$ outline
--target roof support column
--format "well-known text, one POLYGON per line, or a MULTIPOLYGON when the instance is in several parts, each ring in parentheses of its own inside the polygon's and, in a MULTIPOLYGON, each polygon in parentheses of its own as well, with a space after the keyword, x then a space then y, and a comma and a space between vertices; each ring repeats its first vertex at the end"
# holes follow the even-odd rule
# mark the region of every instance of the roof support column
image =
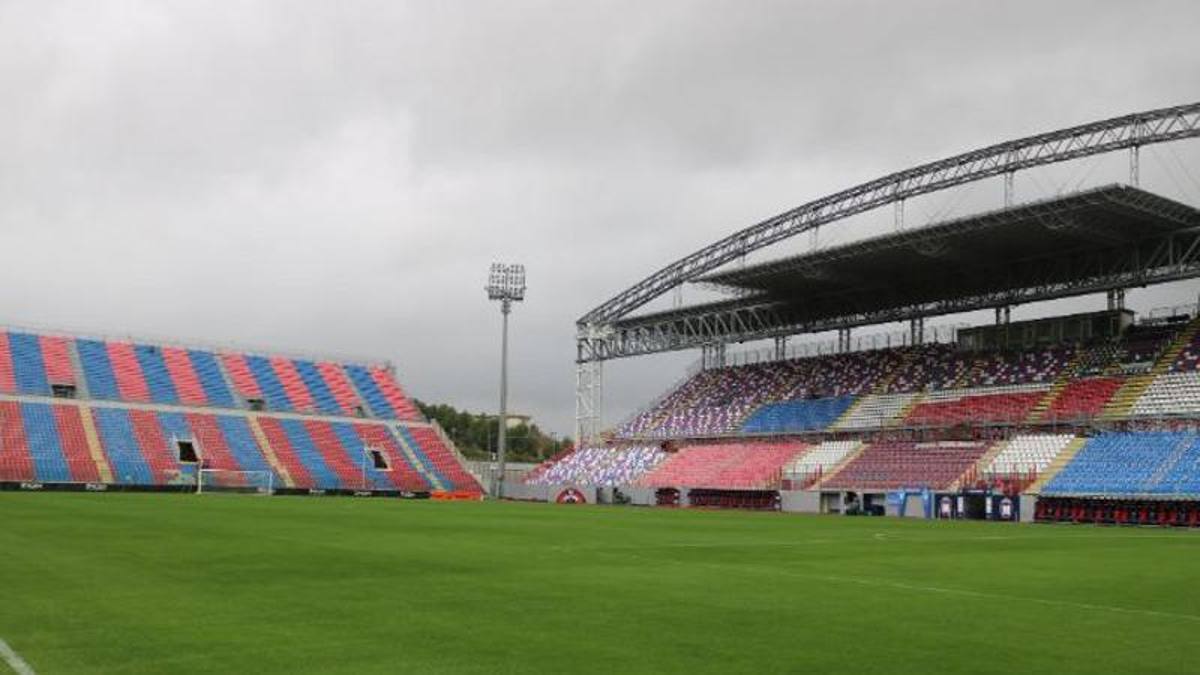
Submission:
POLYGON ((1125 309, 1125 289, 1115 289, 1107 291, 1107 301, 1108 311, 1121 310, 1125 309))
POLYGON ((919 345, 924 343, 924 321, 922 317, 918 317, 910 320, 910 345, 919 345))
POLYGON ((774 338, 774 359, 778 361, 784 360, 786 357, 786 351, 788 338, 785 336, 778 336, 774 338))
POLYGON ((1014 186, 1014 171, 1009 171, 1004 174, 1004 204, 1005 208, 1011 208, 1014 204, 1015 199, 1014 186))

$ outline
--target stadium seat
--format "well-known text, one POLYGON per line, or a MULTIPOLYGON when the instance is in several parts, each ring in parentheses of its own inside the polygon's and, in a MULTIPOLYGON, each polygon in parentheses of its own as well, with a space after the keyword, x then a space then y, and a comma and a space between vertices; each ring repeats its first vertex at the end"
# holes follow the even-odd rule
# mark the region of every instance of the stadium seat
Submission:
POLYGON ((1046 385, 1008 385, 985 388, 946 390, 929 394, 911 409, 905 420, 911 425, 947 426, 985 422, 996 423, 1017 423, 1025 421, 1047 390, 1046 385))
POLYGON ((1069 420, 1096 417, 1103 411, 1105 406, 1124 383, 1124 379, 1116 377, 1091 377, 1071 381, 1059 392, 1045 413, 1045 418, 1049 420, 1069 420))
POLYGON ((921 442, 882 442, 870 444, 858 455, 841 469, 821 483, 822 488, 865 490, 883 490, 924 488, 946 489, 962 477, 985 453, 990 445, 984 442, 962 441, 921 442))
POLYGON ((743 424, 741 429, 742 433, 775 433, 824 430, 840 417, 854 402, 854 396, 841 396, 829 398, 806 400, 794 400, 768 404, 755 411, 743 424))
POLYGON ((1041 489, 1045 495, 1102 495, 1121 496, 1176 495, 1200 496, 1200 435, 1190 432, 1148 431, 1104 433, 1092 439, 1041 489))
POLYGON ((631 484, 653 469, 668 456, 658 446, 626 446, 613 448, 605 447, 585 447, 547 463, 541 471, 532 472, 524 478, 527 484, 553 485, 574 484, 603 486, 607 487, 631 484))
POLYGON ((862 445, 861 441, 853 440, 823 441, 807 452, 798 456, 784 468, 784 477, 790 481, 793 489, 807 489, 831 471, 862 445))
POLYGON ((729 489, 759 489, 780 486, 784 465, 794 457, 807 450, 808 446, 802 443, 738 443, 689 446, 669 455, 655 468, 636 481, 637 485, 651 488, 674 487, 729 489))

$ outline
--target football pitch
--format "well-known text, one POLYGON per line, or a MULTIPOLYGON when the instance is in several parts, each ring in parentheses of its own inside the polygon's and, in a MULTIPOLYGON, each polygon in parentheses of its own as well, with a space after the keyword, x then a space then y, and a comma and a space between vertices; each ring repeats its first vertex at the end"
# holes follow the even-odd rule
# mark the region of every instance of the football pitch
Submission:
POLYGON ((340 672, 482 673, 771 672, 1179 673, 1200 671, 1200 533, 1173 530, 937 522, 754 513, 508 503, 443 503, 376 499, 60 493, 0 493, 0 638, 38 673, 261 673, 340 672))

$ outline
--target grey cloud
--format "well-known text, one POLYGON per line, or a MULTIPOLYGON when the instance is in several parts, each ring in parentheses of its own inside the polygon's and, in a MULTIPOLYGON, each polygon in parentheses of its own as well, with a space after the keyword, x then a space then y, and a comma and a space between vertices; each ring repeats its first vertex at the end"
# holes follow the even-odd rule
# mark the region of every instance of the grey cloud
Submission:
MULTIPOLYGON (((1021 134, 1196 98, 1195 3, 996 2, 345 2, 10 2, 0 5, 0 229, 4 235, 0 321, 391 358, 416 396, 478 409, 495 406, 498 316, 480 289, 492 259, 524 261, 530 269, 530 299, 515 312, 513 405, 569 433, 573 401, 573 320, 593 305, 671 260, 747 224, 826 193, 912 164, 1021 134)), ((609 366, 607 418, 617 420, 682 375, 691 354, 609 366)), ((1195 142, 1145 158, 1146 185, 1200 204, 1195 142), (1177 153, 1193 171, 1170 169, 1177 153)), ((1021 194, 1038 197, 1079 179, 1120 180, 1121 162, 1049 170, 1020 180, 1021 194)), ((912 204, 912 219, 995 205, 995 186, 982 185, 965 195, 912 204)), ((888 228, 890 215, 881 212, 821 234, 824 245, 888 228)), ((1195 295, 1192 289, 1134 293, 1139 305, 1195 295)), ((794 241, 774 252, 802 250, 807 242, 794 241)))

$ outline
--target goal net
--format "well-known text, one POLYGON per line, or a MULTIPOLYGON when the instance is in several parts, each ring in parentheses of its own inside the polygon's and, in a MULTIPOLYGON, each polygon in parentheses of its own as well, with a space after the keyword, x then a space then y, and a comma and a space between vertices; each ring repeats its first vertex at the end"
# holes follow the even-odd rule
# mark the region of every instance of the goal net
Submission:
POLYGON ((197 473, 196 490, 197 494, 213 492, 227 492, 269 495, 273 493, 273 474, 269 471, 248 471, 217 469, 202 469, 197 473))

